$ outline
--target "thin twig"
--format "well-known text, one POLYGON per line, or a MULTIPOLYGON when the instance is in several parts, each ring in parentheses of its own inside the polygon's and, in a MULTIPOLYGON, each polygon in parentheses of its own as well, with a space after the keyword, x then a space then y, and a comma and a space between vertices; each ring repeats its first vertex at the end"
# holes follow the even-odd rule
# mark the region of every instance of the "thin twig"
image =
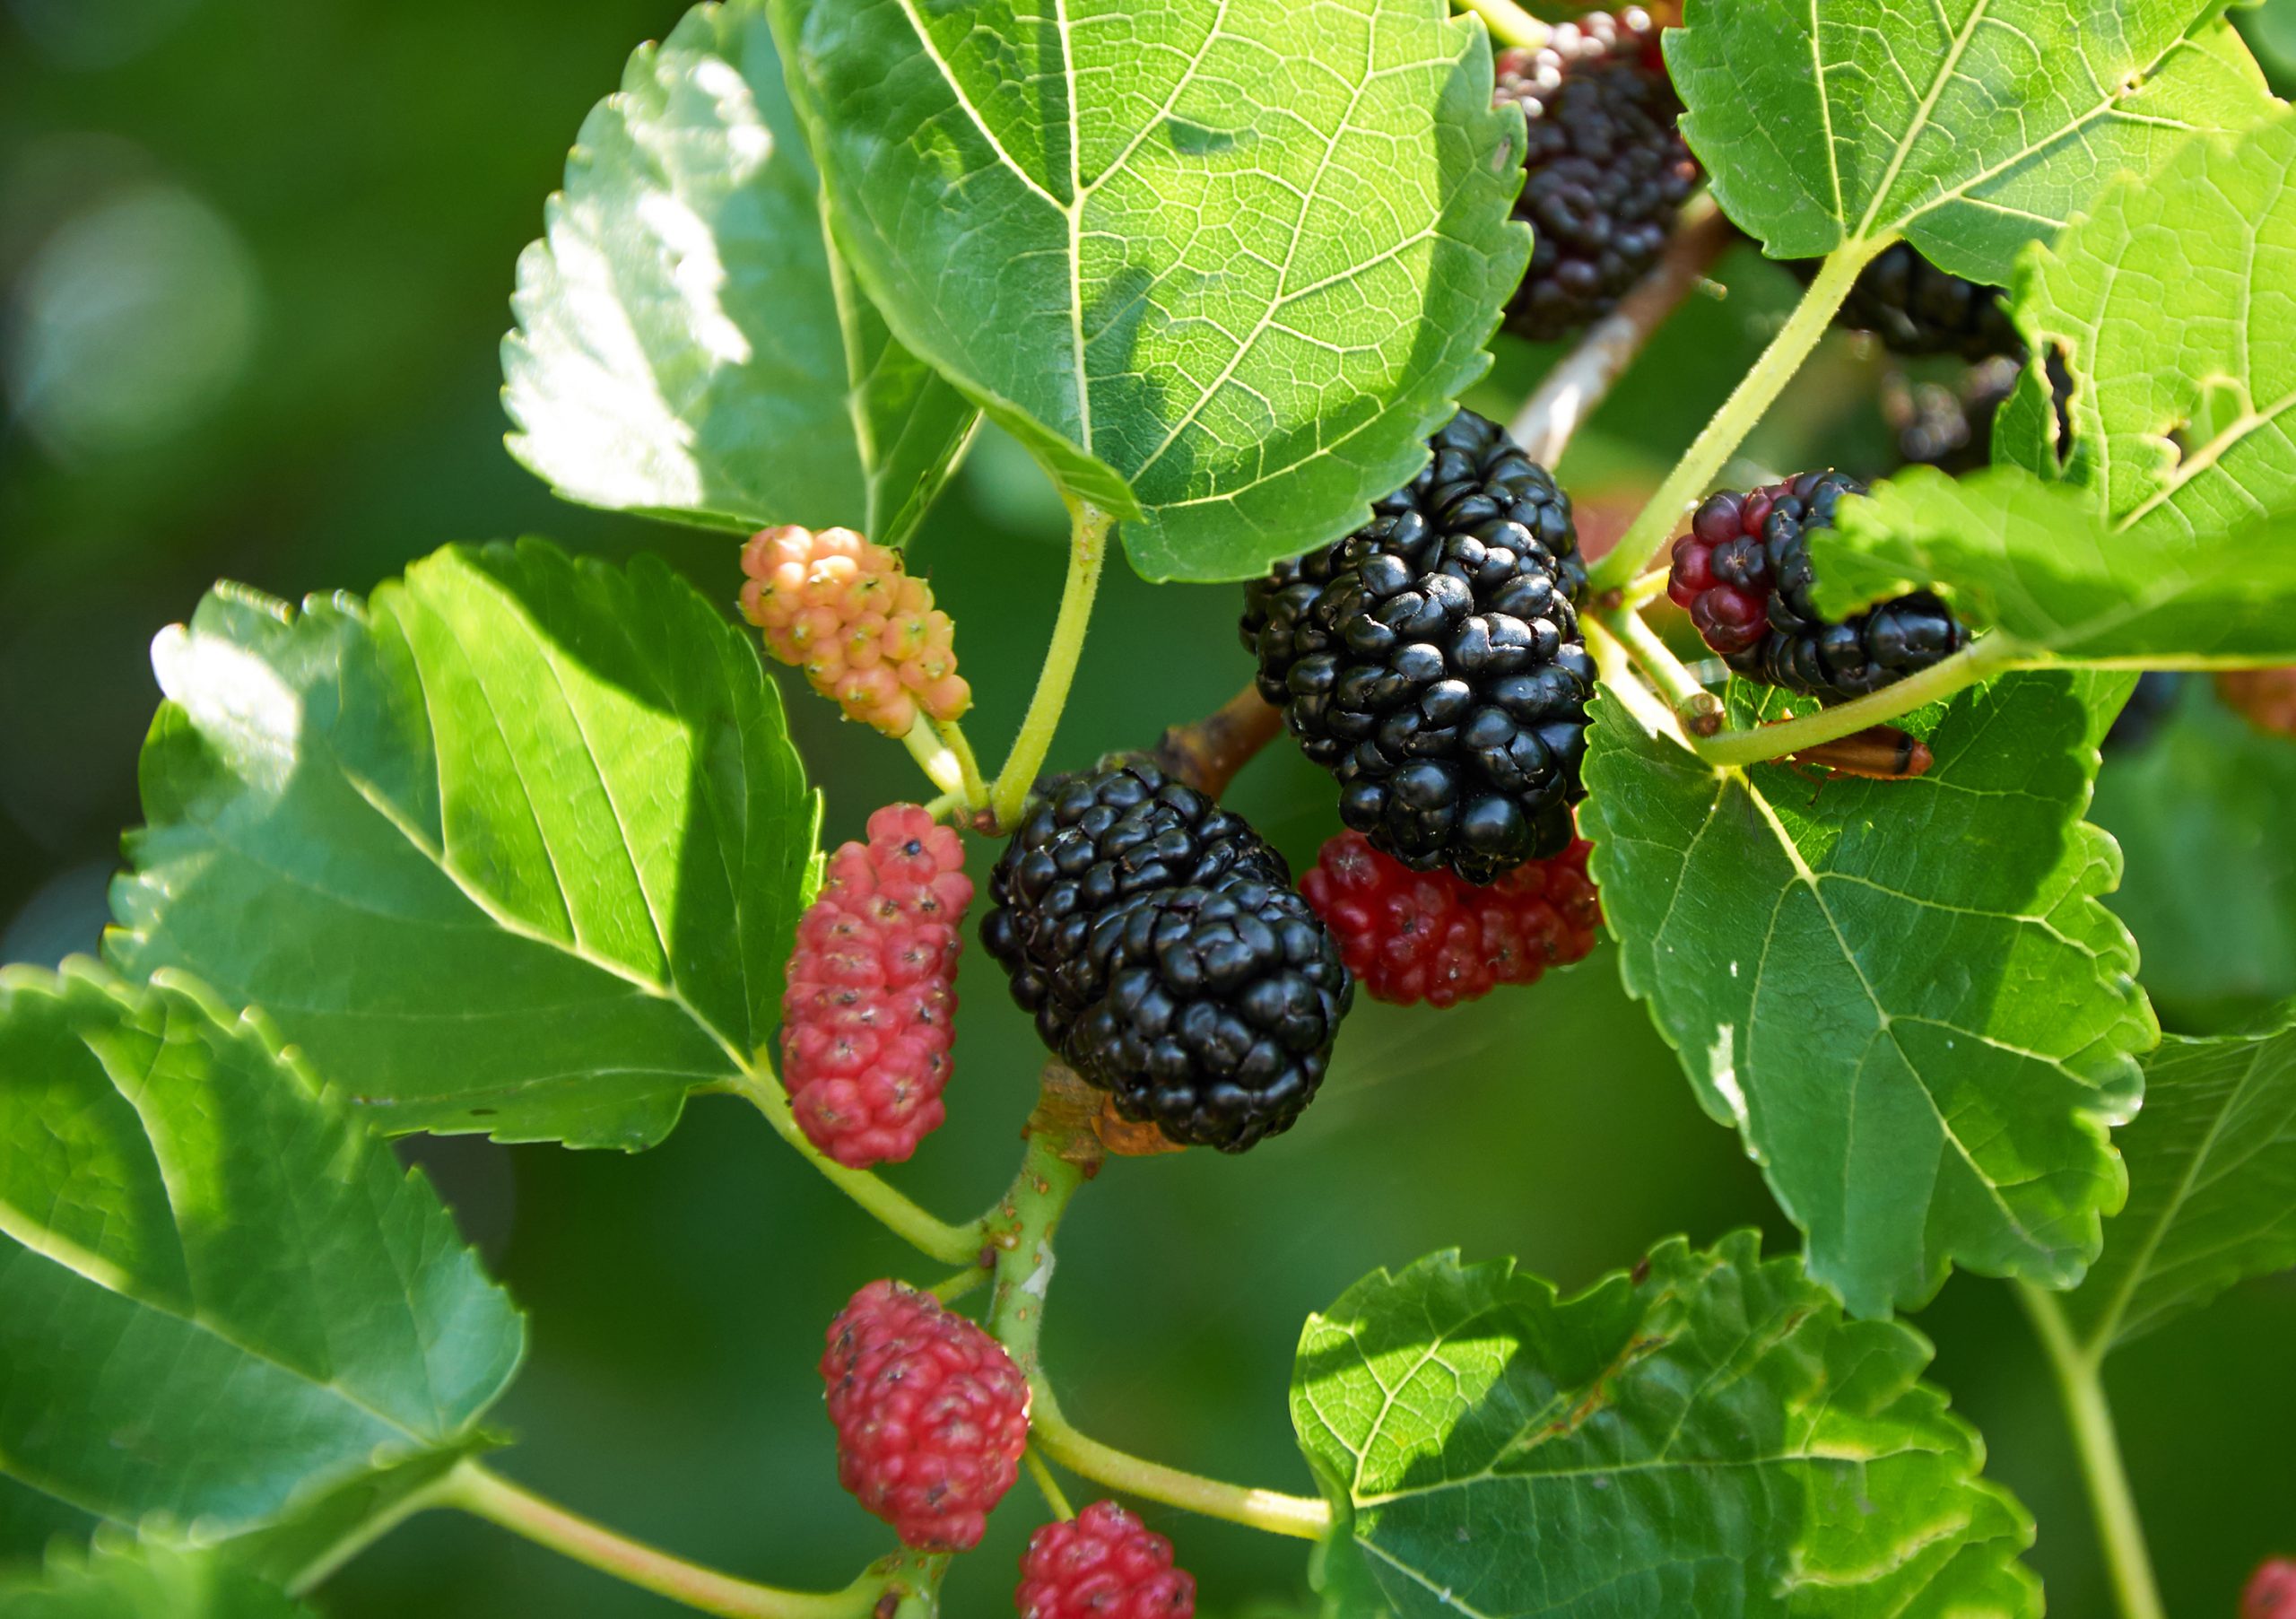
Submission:
POLYGON ((1509 432, 1536 463, 1552 467, 1560 460, 1575 432, 1594 412, 1655 333, 1701 281, 1735 238, 1735 230, 1709 196, 1701 196, 1685 207, 1661 259, 1610 313, 1587 329, 1576 347, 1548 372, 1512 420, 1509 432))
POLYGON ((1167 729, 1155 751, 1156 761, 1173 775, 1215 798, 1222 796, 1233 778, 1282 728, 1282 712, 1261 697, 1255 684, 1248 684, 1215 712, 1199 720, 1167 729))
POLYGON ((1535 50, 1544 47, 1552 34, 1549 27, 1511 0, 1459 0, 1464 8, 1481 18, 1496 42, 1502 46, 1535 50))

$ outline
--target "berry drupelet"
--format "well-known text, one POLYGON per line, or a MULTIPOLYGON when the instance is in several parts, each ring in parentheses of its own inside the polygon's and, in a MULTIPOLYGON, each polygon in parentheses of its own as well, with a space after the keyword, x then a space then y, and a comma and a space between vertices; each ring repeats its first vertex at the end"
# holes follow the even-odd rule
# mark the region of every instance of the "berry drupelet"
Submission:
POLYGON ((1300 885, 1305 897, 1339 940, 1345 966, 1371 998, 1403 1005, 1425 1001, 1439 1009, 1481 997, 1500 985, 1535 983, 1546 969, 1582 961, 1594 948, 1601 918, 1596 892, 1587 870, 1589 844, 1580 840, 1555 857, 1526 863, 1489 886, 1468 885, 1448 872, 1413 873, 1378 852, 1359 833, 1330 839, 1300 885))
POLYGON ((1111 1501, 1091 1503, 1071 1521, 1046 1524, 1034 1533, 1022 1557, 1015 1605, 1020 1619, 1192 1619, 1195 1610, 1195 1580, 1175 1565, 1171 1543, 1111 1501))
POLYGON ((907 735, 921 712, 935 720, 954 720, 970 706, 970 686, 956 672, 952 623, 935 605, 928 584, 906 574, 901 554, 843 527, 814 531, 786 525, 761 531, 746 543, 741 559, 746 578, 738 600, 745 619, 763 631, 766 648, 778 661, 801 667, 813 689, 837 702, 848 716, 896 738, 907 735))
POLYGON ((1431 463, 1407 486, 1377 503, 1370 524, 1324 551, 1283 565, 1248 588, 1241 634, 1257 658, 1260 692, 1282 708, 1304 752, 1339 780, 1342 820, 1414 871, 1448 866, 1471 883, 1490 883, 1526 860, 1556 854, 1570 842, 1593 674, 1575 606, 1587 583, 1567 496, 1494 422, 1464 410, 1431 440, 1431 463))
POLYGON ((1002 1345, 975 1323, 942 1307, 932 1296, 897 1282, 879 1280, 862 1287, 831 1325, 821 1365, 830 1416, 836 1430, 840 1481, 867 1510, 893 1527, 905 1545, 960 1552, 978 1544, 986 1517, 1013 1484, 1027 1440, 1030 1396, 1026 1380, 1002 1345))
POLYGON ((847 842, 831 856, 822 890, 800 919, 783 1002, 782 1077, 800 1127, 813 1145, 835 1162, 854 1170, 909 1159, 922 1138, 945 1120, 942 1094, 950 1073, 961 921, 973 894, 958 835, 914 805, 881 807, 868 820, 866 842, 847 842))
POLYGON ((1008 844, 989 880, 994 909, 982 926, 983 944, 1008 971, 1015 1001, 1034 1014, 1044 1042, 1090 1084, 1109 1092, 1124 1119, 1153 1124, 1172 1143, 1239 1152, 1292 1125, 1317 1091, 1353 989, 1334 939, 1290 885, 1284 861, 1244 823, 1144 759, 1115 757, 1091 771, 1046 786, 1008 844))
POLYGON ((1554 26, 1544 48, 1502 51, 1495 60, 1495 104, 1520 106, 1527 121, 1525 180, 1514 211, 1533 228, 1533 257, 1506 315, 1509 328, 1536 342, 1561 339, 1608 312, 1660 257, 1680 208, 1700 183, 1700 170, 1676 126, 1682 109, 1658 54, 1658 29, 1639 7, 1592 13, 1554 26))
POLYGON ((1808 550, 1809 532, 1830 527, 1841 496, 1863 492, 1864 484, 1838 472, 1810 473, 1751 492, 1715 494, 1698 509, 1690 531, 1674 543, 1668 595, 1689 613, 1703 638, 1740 675, 1826 700, 1864 695, 1928 666, 1966 646, 1967 633, 1939 598, 1922 591, 1891 600, 1836 624, 1819 616, 1812 602, 1814 578, 1808 550))

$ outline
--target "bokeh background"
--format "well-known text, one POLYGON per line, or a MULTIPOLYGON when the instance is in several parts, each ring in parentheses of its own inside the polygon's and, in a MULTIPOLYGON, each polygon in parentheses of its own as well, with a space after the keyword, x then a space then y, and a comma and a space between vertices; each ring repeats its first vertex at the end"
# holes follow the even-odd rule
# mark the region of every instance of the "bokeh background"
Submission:
MULTIPOLYGON (((575 127, 637 41, 668 30, 678 0, 0 0, 0 960, 48 962, 96 945, 120 829, 137 821, 135 754, 156 700, 147 643, 221 576, 286 596, 370 586, 445 542, 535 533, 609 557, 652 548, 721 600, 738 582, 731 543, 558 504, 502 450, 496 358, 517 251, 535 233, 575 127)), ((1072 1415, 1112 1442, 1235 1479, 1307 1491, 1284 1397, 1300 1320, 1366 1271, 1451 1245, 1582 1285, 1677 1231, 1703 1240, 1746 1223, 1790 1241, 1733 1136, 1705 1119, 1605 949, 1576 971, 1448 1015, 1366 1005, 1352 1021, 1327 1092, 1296 1131, 1237 1162, 1199 1153, 1113 1165, 1069 1219, 1046 1350, 1072 1415)), ((532 1360, 497 1418, 521 1436, 505 1470, 574 1506, 695 1557, 786 1585, 839 1585, 887 1539, 837 1486, 813 1365, 823 1325, 857 1284, 881 1273, 930 1279, 731 1101, 707 1101, 662 1148, 638 1157, 456 1141, 412 1144, 532 1318, 532 1360)), ((2109 1381, 2172 1613, 2230 1615, 2244 1573, 2266 1552, 2296 1550, 2296 1284, 2257 1283, 2117 1356, 2109 1381)), ((2098 814, 2132 841, 2130 912, 2155 961, 2169 1022, 2208 1026, 2296 990, 2296 916, 2262 907, 2230 968, 2190 951, 2187 884, 2213 868, 2252 900, 2296 883, 2284 839, 2205 839, 2174 798, 2191 766, 2253 748, 2196 685, 2169 749, 2108 769, 2098 814)), ((912 553, 958 620, 983 753, 997 753, 1017 721, 1060 578, 1060 509, 1018 449, 986 435, 912 553)), ((2053 1613, 2093 1615, 2109 1606, 2076 1474, 2041 1363, 2004 1287, 1962 1276, 1919 1319, 1938 1345, 1937 1376, 1990 1441, 1993 1468, 2035 1511, 2053 1613)), ((1616 527, 1766 340, 1794 293, 1784 274, 1741 249, 1607 406, 1561 469, 1590 531, 1616 527)), ((1145 587, 1114 568, 1055 762, 1073 763, 1213 708, 1246 678, 1231 589, 1145 587)), ((344 1619, 677 1612, 472 1522, 434 1516, 404 1528, 325 1589, 319 1606, 344 1619)), ((979 953, 968 963, 952 1121, 896 1179, 952 1217, 985 1205, 1010 1171, 1039 1054, 979 953)), ((1828 463, 1877 474, 1894 462, 1878 356, 1838 335, 1744 453, 1748 474, 1828 463)), ((1151 1507, 1199 1576, 1207 1615, 1309 1612, 1303 1547, 1151 1507)), ((798 737, 840 839, 878 802, 916 792, 906 757, 787 683, 798 737)), ((1300 862, 1335 828, 1326 785, 1281 746, 1240 779, 1233 801, 1300 862)), ((1013 1560, 1040 1507, 1025 1482, 948 1587, 952 1615, 1007 1613, 1013 1560)), ((73 1516, 0 1480, 0 1558, 34 1555, 73 1516)), ((2243 19, 2284 91, 2296 66, 2296 0, 2243 19)), ((1504 415, 1552 353, 1507 344, 1476 404, 1504 415)))

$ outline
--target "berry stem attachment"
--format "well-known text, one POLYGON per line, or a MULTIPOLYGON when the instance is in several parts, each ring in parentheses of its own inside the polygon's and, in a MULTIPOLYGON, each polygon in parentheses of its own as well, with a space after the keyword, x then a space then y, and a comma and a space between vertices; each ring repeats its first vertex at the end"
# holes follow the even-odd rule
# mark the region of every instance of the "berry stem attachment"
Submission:
POLYGON ((1167 728, 1155 752, 1156 762, 1171 774, 1215 799, 1222 796, 1235 775, 1283 729, 1282 711, 1267 702, 1250 682, 1241 691, 1211 715, 1188 724, 1167 728))
POLYGON ((1573 350, 1550 370, 1514 417, 1508 431, 1533 460, 1551 468, 1558 466, 1577 430, 1591 416, 1656 332, 1700 283, 1736 234, 1709 195, 1702 194, 1684 207, 1660 260, 1611 312, 1589 327, 1573 350))
POLYGON ((1464 8, 1482 19, 1492 38, 1500 45, 1535 50, 1544 48, 1551 35, 1551 29, 1511 0, 1459 0, 1464 8))
POLYGON ((919 1583, 929 1592, 935 1571, 923 1570, 913 1557, 892 1558, 875 1566, 846 1589, 833 1593, 796 1592, 749 1582, 694 1564, 627 1537, 560 1507, 472 1461, 458 1465, 437 1499, 614 1578, 693 1609, 731 1619, 867 1619, 886 1596, 906 1597, 919 1583))
POLYGON ((1063 713, 1085 638, 1113 521, 1112 516, 1085 501, 1071 504, 1072 533, 1066 576, 1055 625, 1037 685, 1019 732, 992 790, 990 802, 999 831, 1016 823, 1044 761, 1063 713))
POLYGON ((2022 1280, 2015 1290, 2050 1363, 2077 1449, 2122 1619, 2166 1619, 2101 1378, 2101 1354, 2078 1345, 2056 1296, 2022 1280))
POLYGON ((1649 734, 1668 737, 1688 750, 1693 745, 1674 711, 1657 699, 1639 676, 1621 640, 1606 627, 1604 619, 1590 617, 1584 621, 1587 647, 1597 666, 1601 694, 1607 700, 1618 701, 1649 734))
POLYGON ((920 1251, 953 1267, 976 1261, 982 1242, 982 1222, 956 1226, 942 1222, 870 1171, 848 1169, 831 1161, 806 1139, 793 1113, 787 1095, 776 1075, 760 1061, 718 1087, 746 1099, 765 1117, 770 1127, 867 1213, 920 1251))
POLYGON ((1701 758, 1718 766, 1743 766, 1781 757, 1885 723, 2005 671, 2021 666, 2044 666, 2049 660, 2031 658, 2022 644, 1996 633, 1982 636, 1959 653, 1866 696, 1829 706, 1789 720, 1704 737, 1693 736, 1691 743, 1701 758))
POLYGON ((942 793, 962 795, 964 788, 960 760, 921 711, 900 740, 935 788, 942 793))
POLYGON ((1740 382, 1616 544, 1590 572, 1589 588, 1595 596, 1629 585, 1671 535, 1692 504, 1709 488, 1726 463, 1814 349, 1865 265, 1896 239, 1895 236, 1848 240, 1826 257, 1796 309, 1752 368, 1740 382))
POLYGON ((959 720, 940 723, 939 729, 943 741, 955 756, 959 768, 961 797, 968 807, 977 810, 987 808, 990 799, 990 788, 982 775, 977 756, 959 720))
POLYGON ((1061 1521, 1072 1521, 1076 1515, 1038 1447, 1032 1443, 1024 1454, 1024 1461, 1032 1478, 1056 1519, 1061 1521))

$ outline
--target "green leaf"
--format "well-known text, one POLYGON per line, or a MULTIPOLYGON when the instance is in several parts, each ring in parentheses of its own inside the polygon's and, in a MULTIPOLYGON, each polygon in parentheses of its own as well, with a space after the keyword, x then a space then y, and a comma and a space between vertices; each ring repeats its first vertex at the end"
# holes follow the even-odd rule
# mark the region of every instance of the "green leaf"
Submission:
POLYGON ((1869 498, 1846 500, 1836 527, 1813 536, 1820 610, 1839 615, 1916 586, 1942 588, 1975 623, 1993 626, 2032 648, 2071 660, 2263 663, 2296 661, 2296 508, 2222 529, 2156 526, 2117 533, 2080 492, 2042 481, 2015 466, 1997 466, 1957 481, 1932 468, 1917 467, 1875 487, 1869 498))
POLYGON ((210 1536, 234 1534, 280 1519, 317 1495, 431 1453, 464 1447, 521 1359, 524 1326, 420 1174, 408 1175, 335 1098, 319 1093, 257 1023, 231 1016, 187 979, 164 974, 145 989, 82 960, 59 975, 17 967, 0 971, 0 1356, 9 1397, 0 1404, 0 1471, 86 1510, 126 1522, 160 1513, 210 1536))
POLYGON ((1847 243, 1902 236, 1941 267, 1989 283, 2006 284, 2019 248, 2057 230, 2121 170, 2149 174, 2195 131, 2240 129, 2269 104, 2261 74, 2214 0, 2168 0, 2067 6, 2047 0, 1953 0, 1922 7, 1881 0, 1690 0, 1684 30, 1666 35, 1666 60, 1688 110, 1682 125, 1728 216, 1779 258, 1818 257, 1847 243))
POLYGON ((387 1130, 490 1131, 498 1138, 642 1148, 669 1132, 690 1089, 733 1077, 771 1031, 818 820, 774 692, 747 637, 653 559, 621 570, 529 543, 437 553, 363 605, 346 596, 309 600, 303 611, 227 586, 155 644, 155 666, 167 696, 141 763, 147 827, 127 840, 133 872, 116 885, 110 955, 124 972, 187 968, 234 1002, 264 1007, 326 1080, 342 1085, 387 1130))
POLYGON ((2200 689, 2188 689, 2176 716, 2153 742, 2135 755, 2113 756, 2100 779, 2092 817, 2119 841, 2126 859, 2126 876, 2112 903, 2140 944, 2143 984, 2164 1017, 2187 1031, 2215 1032, 2255 1019, 2274 1003, 2296 995, 2296 842, 2287 836, 2289 806, 2296 802, 2296 744, 2258 731, 2200 689))
POLYGON ((1366 1278, 1305 1327, 1292 1379, 1293 1426, 1336 1511, 1335 1533, 1356 1543, 1396 1615, 1640 1619, 1652 1615, 1972 1616, 2039 1615, 2039 1586, 2015 1559, 2033 1537, 2031 1520, 2008 1494, 1981 1479, 1983 1442, 1919 1377, 1931 1354, 1920 1336, 1897 1322, 1851 1322, 1791 1258, 1761 1260, 1753 1233, 1739 1232, 1703 1253, 1673 1239, 1632 1275, 1614 1274, 1572 1299, 1503 1261, 1463 1267, 1452 1253, 1366 1278))
POLYGON ((1119 516, 1133 562, 1148 578, 1235 579, 1347 531, 1426 462, 1425 439, 1489 361, 1482 349, 1526 262, 1526 235, 1509 219, 1523 140, 1520 121, 1492 109, 1489 46, 1481 28, 1435 0, 1338 0, 1305 19, 1291 0, 1187 0, 1145 9, 1122 0, 918 6, 906 0, 770 0, 796 100, 827 178, 840 242, 894 332, 1030 448, 1065 492, 1119 516))
MULTIPOLYGON (((1596 871, 1629 992, 1646 1001, 1710 1115, 1738 1128, 1785 1211, 1809 1236, 1808 1266, 1863 1316, 1926 1301, 1952 1266, 2069 1286, 2098 1251, 2100 1214, 2120 1205, 2125 1181, 2106 1130, 2135 1113, 2141 1077, 2132 1055, 2157 1039, 2126 934, 2098 901, 2117 881, 2119 860, 2110 840, 2083 822, 2100 727, 2072 674, 2013 675, 1900 722, 1926 734, 1935 764, 1918 780, 1813 782, 1779 765, 1720 770, 1640 727, 1613 698, 1597 702, 1587 764, 1596 871)), ((1781 717, 1783 695, 1739 683, 1733 688, 1734 724, 1781 717)))
POLYGON ((84 1554, 59 1547, 49 1554, 43 1572, 0 1578, 0 1619, 312 1619, 312 1611, 213 1551, 189 1551, 105 1536, 84 1554))
POLYGON ((2150 184, 2124 178, 2051 247, 2037 248, 2019 265, 2015 300, 2018 321, 2035 353, 2055 356, 2072 381, 2069 442, 2059 446, 2048 380, 2039 365, 2027 374, 1996 429, 1996 457, 2074 486, 2128 539, 2169 547, 2249 527, 2261 513, 2296 511, 2296 307, 2286 290, 2296 283, 2296 121, 2284 115, 2251 126, 2234 141, 2194 141, 2150 184))
POLYGON ((511 452, 567 499, 744 533, 778 522, 855 527, 887 545, 902 544, 939 489, 978 419, 974 407, 896 342, 825 243, 818 177, 791 112, 761 0, 696 6, 659 47, 643 46, 631 57, 621 90, 593 110, 568 161, 564 191, 549 201, 545 237, 521 256, 514 309, 518 326, 502 344, 511 452))
POLYGON ((2289 1006, 2255 1036, 2215 1039, 2168 1038, 2145 1061, 2145 1106, 2117 1139, 2130 1174, 2127 1206, 2106 1225, 2104 1251, 2084 1284, 2063 1301, 2068 1322, 2094 1354, 2102 1354, 2208 1301, 2238 1282, 2296 1265, 2296 1006, 2289 1006))

